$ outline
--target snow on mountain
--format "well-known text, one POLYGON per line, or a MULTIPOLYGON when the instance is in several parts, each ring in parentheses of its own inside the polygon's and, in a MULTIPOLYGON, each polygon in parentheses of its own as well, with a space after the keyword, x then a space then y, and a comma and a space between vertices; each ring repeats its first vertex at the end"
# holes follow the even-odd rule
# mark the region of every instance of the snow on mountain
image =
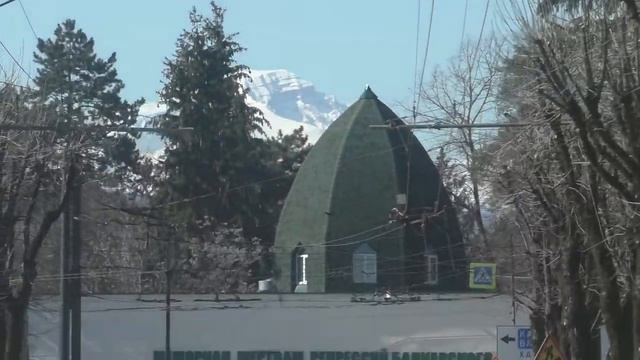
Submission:
POLYGON ((295 74, 286 70, 279 69, 277 70, 251 70, 250 79, 244 79, 243 85, 249 89, 249 97, 255 102, 264 105, 270 112, 283 118, 306 124, 312 125, 317 128, 324 130, 346 109, 345 105, 336 100, 334 96, 328 95, 316 90, 312 83, 299 77, 295 74))
MULTIPOLYGON (((243 80, 243 84, 249 91, 247 99, 248 104, 262 111, 265 118, 271 126, 265 126, 264 130, 267 136, 276 136, 279 130, 288 135, 301 126, 308 137, 310 143, 315 143, 326 128, 346 109, 345 105, 337 101, 334 96, 328 95, 316 90, 313 84, 286 70, 252 70, 250 79, 243 80)), ((160 137, 155 134, 146 133, 141 135, 137 146, 142 153, 155 157, 162 153, 164 145, 160 137)), ((155 102, 147 102, 141 106, 138 126, 147 126, 151 117, 166 113, 166 106, 155 102)))
MULTIPOLYGON (((141 154, 145 154, 155 158, 157 155, 162 153, 165 146, 160 136, 154 133, 143 133, 138 140, 137 143, 138 148, 141 154)), ((166 113, 166 106, 155 102, 147 102, 140 107, 138 120, 136 126, 151 126, 150 121, 153 117, 166 113)))
POLYGON ((256 101, 250 98, 246 101, 249 105, 258 109, 262 112, 264 117, 268 120, 270 126, 264 126, 263 129, 268 137, 273 137, 277 136, 279 130, 284 134, 290 134, 296 129, 302 126, 303 127, 303 131, 308 137, 308 141, 311 143, 315 143, 322 133, 324 129, 315 126, 310 124, 303 123, 277 115, 264 104, 256 101))

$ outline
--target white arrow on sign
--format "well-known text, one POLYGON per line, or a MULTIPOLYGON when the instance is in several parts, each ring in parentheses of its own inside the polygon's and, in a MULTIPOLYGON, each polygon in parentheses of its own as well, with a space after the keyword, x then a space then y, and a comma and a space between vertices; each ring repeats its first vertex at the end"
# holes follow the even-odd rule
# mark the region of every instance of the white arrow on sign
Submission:
POLYGON ((498 359, 503 360, 533 360, 535 355, 533 348, 532 335, 531 330, 529 326, 497 326, 497 351, 498 359))

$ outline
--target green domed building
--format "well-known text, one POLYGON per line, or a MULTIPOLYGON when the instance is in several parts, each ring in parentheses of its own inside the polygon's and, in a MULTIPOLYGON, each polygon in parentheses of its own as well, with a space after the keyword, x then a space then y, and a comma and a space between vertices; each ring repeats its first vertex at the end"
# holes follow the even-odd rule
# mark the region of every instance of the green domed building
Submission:
POLYGON ((406 128, 373 129, 369 125, 399 125, 403 122, 367 87, 361 98, 348 108, 325 132, 313 147, 299 171, 282 209, 275 239, 276 269, 275 283, 279 292, 354 292, 388 289, 399 291, 438 290, 463 290, 468 278, 465 250, 457 218, 435 166, 417 138, 406 128))

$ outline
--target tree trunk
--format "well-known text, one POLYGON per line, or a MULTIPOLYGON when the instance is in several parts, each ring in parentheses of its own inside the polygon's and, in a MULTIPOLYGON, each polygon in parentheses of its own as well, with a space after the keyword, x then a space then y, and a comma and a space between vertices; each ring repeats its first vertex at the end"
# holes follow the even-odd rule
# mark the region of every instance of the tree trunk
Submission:
POLYGON ((486 231, 482 217, 481 208, 481 203, 479 194, 479 190, 478 181, 476 180, 474 175, 472 175, 472 186, 474 201, 474 216, 486 251, 488 251, 490 248, 486 231))
POLYGON ((0 229, 0 304, 0 360, 6 360, 5 356, 5 345, 8 334, 7 335, 8 323, 8 317, 7 315, 9 307, 8 303, 10 298, 9 273, 8 269, 6 268, 7 260, 7 253, 6 248, 8 247, 6 237, 2 236, 6 233, 0 229))
POLYGON ((577 225, 573 219, 569 219, 570 223, 569 225, 568 238, 564 240, 563 255, 562 253, 563 267, 563 287, 565 290, 563 295, 564 315, 565 319, 563 335, 567 337, 571 356, 572 359, 589 360, 598 360, 598 354, 594 349, 594 345, 591 337, 590 314, 586 306, 586 298, 583 285, 580 276, 580 269, 582 254, 579 247, 580 242, 580 237, 577 231, 577 225))
POLYGON ((5 313, 7 324, 4 354, 6 360, 20 359, 22 354, 23 348, 27 343, 26 338, 26 316, 32 293, 32 284, 36 276, 36 262, 24 259, 23 264, 22 284, 17 294, 10 296, 7 302, 7 310, 5 313))
MULTIPOLYGON (((640 246, 636 245, 635 254, 635 275, 633 281, 632 288, 633 318, 633 345, 634 351, 633 360, 640 360, 640 260, 640 246)), ((637 227, 634 231, 635 238, 637 238, 637 227)))
POLYGON ((599 225, 598 205, 601 198, 599 192, 597 175, 594 170, 589 170, 590 194, 585 194, 586 198, 592 197, 590 204, 584 204, 582 219, 587 226, 588 238, 598 277, 600 289, 600 308, 610 341, 610 358, 615 359, 634 359, 633 328, 633 314, 632 295, 623 300, 617 280, 617 271, 610 252, 604 242, 602 230, 599 225))
POLYGON ((20 359, 25 341, 25 329, 26 313, 28 304, 20 298, 12 298, 9 302, 5 315, 7 318, 7 335, 5 345, 5 360, 14 359, 20 359))
POLYGON ((7 309, 6 305, 3 301, 2 307, 0 310, 0 360, 5 360, 5 345, 7 337, 7 317, 6 315, 7 309))

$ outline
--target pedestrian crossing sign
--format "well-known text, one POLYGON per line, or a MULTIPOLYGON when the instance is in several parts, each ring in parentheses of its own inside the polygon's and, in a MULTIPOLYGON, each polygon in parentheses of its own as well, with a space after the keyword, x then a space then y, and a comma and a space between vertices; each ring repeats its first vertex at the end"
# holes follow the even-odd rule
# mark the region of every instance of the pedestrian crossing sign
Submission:
POLYGON ((480 289, 491 290, 496 289, 496 263, 470 263, 469 289, 480 289))

